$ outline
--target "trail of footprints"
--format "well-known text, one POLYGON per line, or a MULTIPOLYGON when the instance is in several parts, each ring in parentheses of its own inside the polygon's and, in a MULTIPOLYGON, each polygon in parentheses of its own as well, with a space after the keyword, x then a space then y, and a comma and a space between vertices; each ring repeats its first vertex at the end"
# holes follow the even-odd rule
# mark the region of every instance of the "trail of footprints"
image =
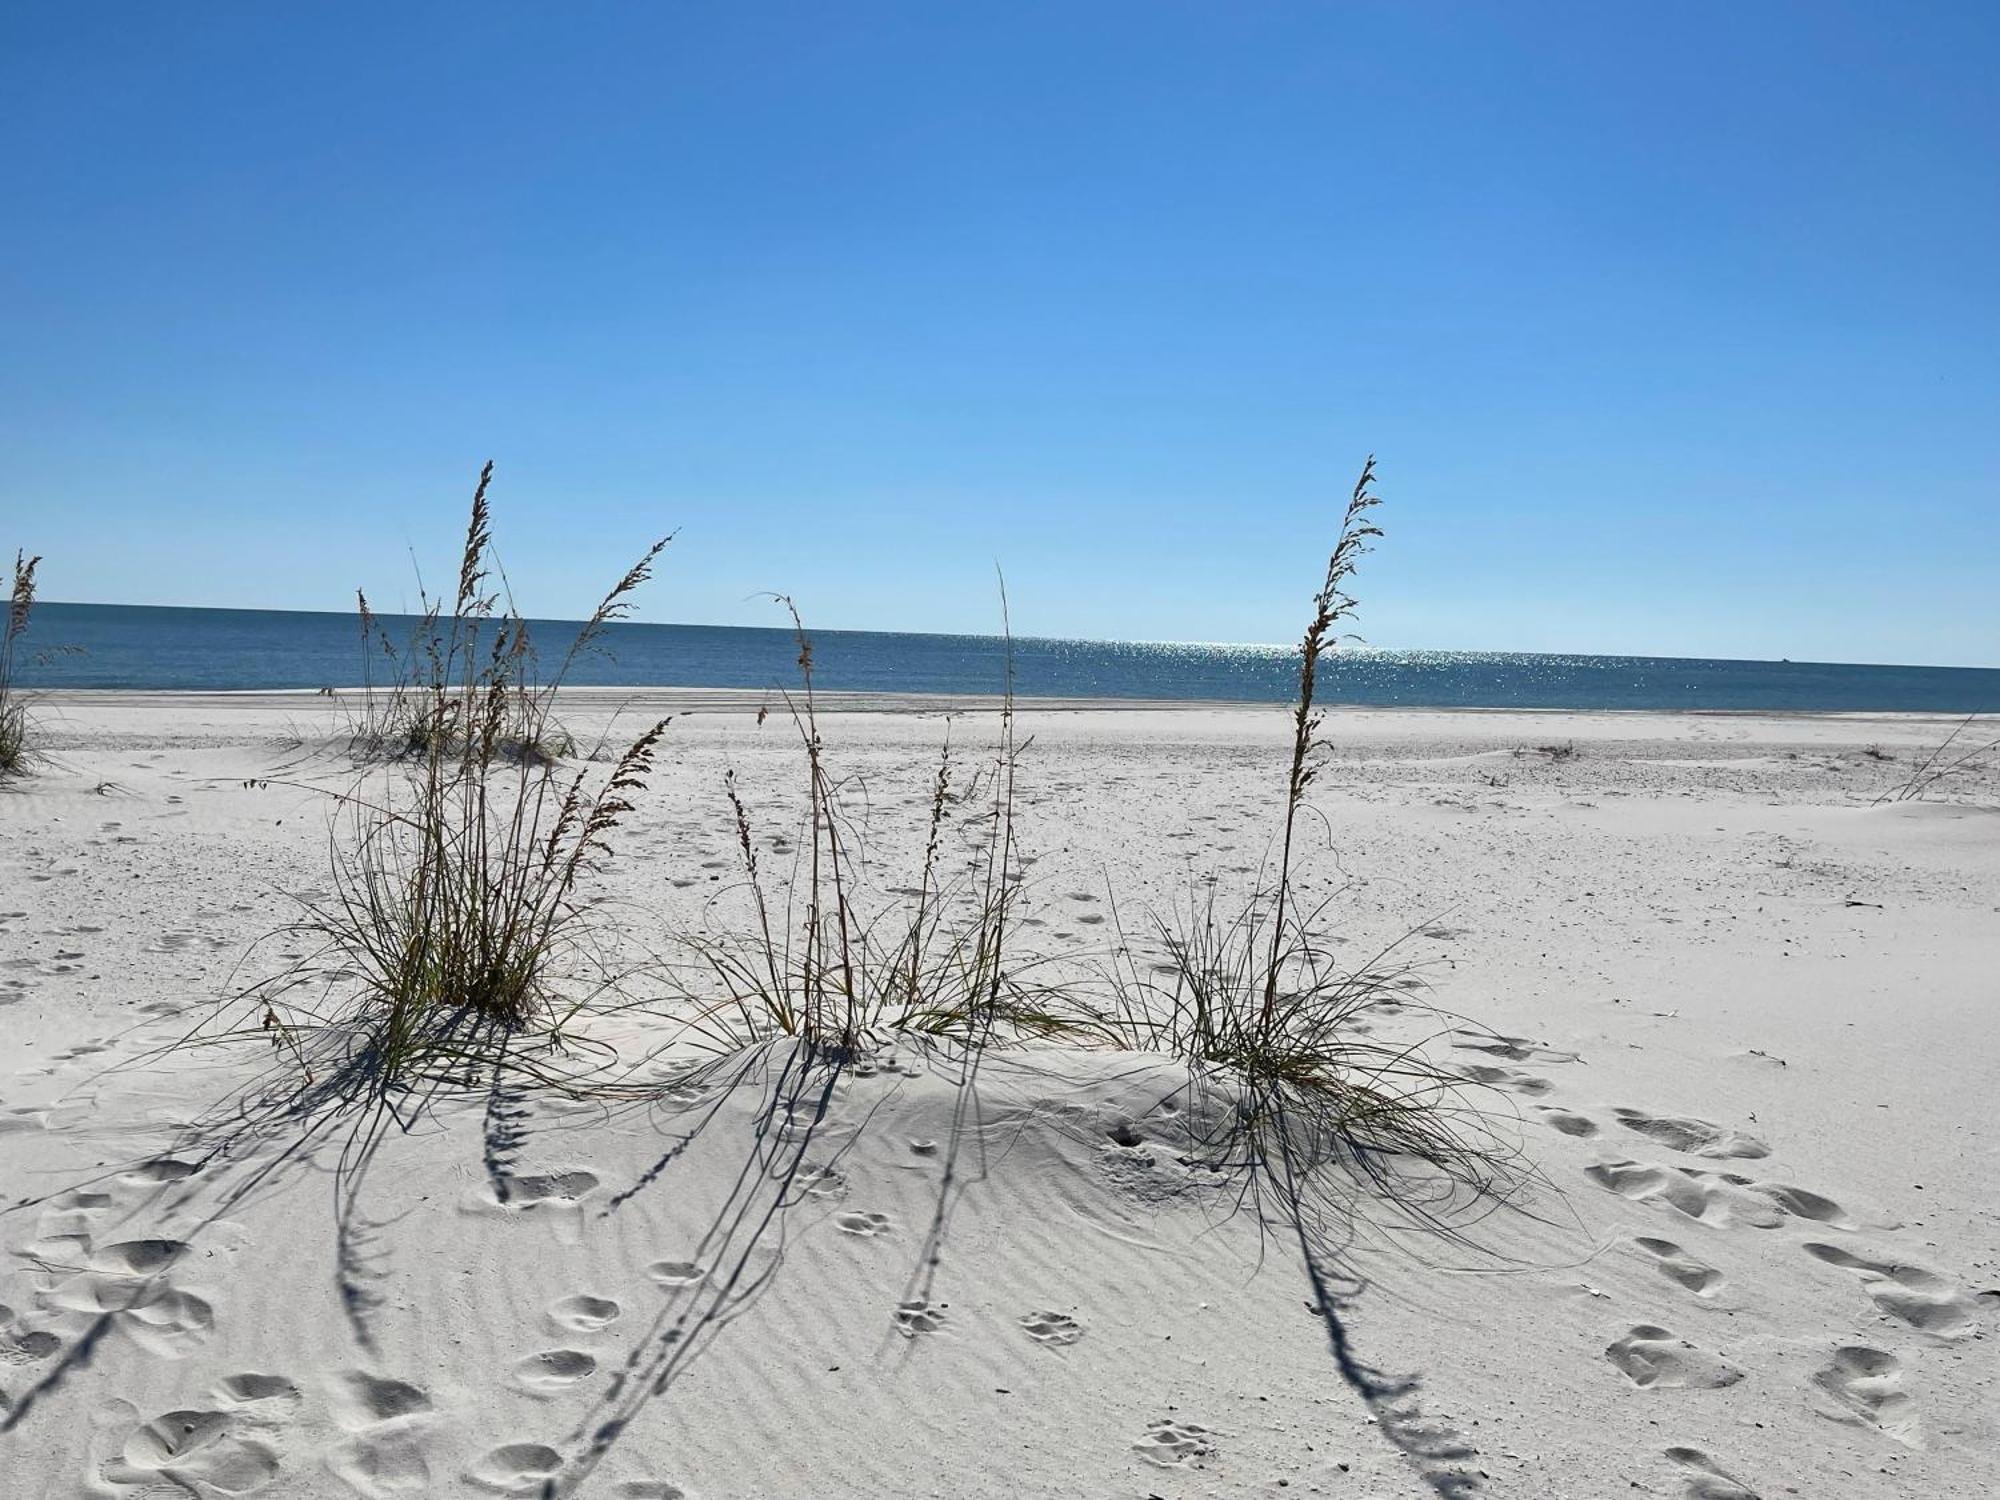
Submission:
POLYGON ((34 1238, 15 1252, 35 1278, 34 1311, 0 1308, 0 1366, 31 1366, 54 1358, 73 1343, 115 1332, 157 1358, 181 1359, 205 1342, 214 1326, 213 1306, 200 1294, 177 1284, 171 1274, 188 1247, 182 1240, 164 1236, 109 1237, 125 1231, 101 1229, 104 1222, 122 1222, 166 1187, 194 1173, 194 1164, 163 1157, 108 1178, 98 1187, 67 1190, 46 1202, 34 1238))
MULTIPOLYGON (((1582 1168, 1593 1184, 1620 1197, 1714 1228, 1772 1230, 1802 1224, 1843 1233, 1861 1230, 1863 1218, 1829 1196, 1789 1183, 1755 1177, 1723 1167, 1666 1165, 1619 1157, 1582 1168)), ((1977 1330, 1978 1300, 1940 1273, 1877 1249, 1808 1238, 1799 1245, 1806 1257, 1853 1277, 1881 1315, 1940 1341, 1967 1338, 1977 1330)), ((1806 1378, 1838 1417, 1908 1446, 1922 1445, 1922 1423, 1907 1385, 1905 1360, 1890 1351, 1857 1340, 1829 1350, 1806 1378)), ((1746 1379, 1723 1353, 1708 1350, 1656 1323, 1633 1324, 1605 1348, 1605 1358, 1636 1390, 1723 1390, 1746 1379)), ((1756 1134, 1689 1117, 1615 1106, 1609 1125, 1683 1155, 1719 1162, 1762 1160, 1772 1147, 1756 1134)), ((1649 1234, 1632 1239, 1632 1250, 1699 1303, 1715 1303, 1728 1292, 1724 1274, 1672 1238, 1649 1234)), ((1681 1472, 1686 1500, 1758 1500, 1755 1488, 1700 1449, 1677 1445, 1664 1455, 1681 1472)), ((1456 1070, 1469 1081, 1538 1099, 1555 1091, 1552 1081, 1496 1064, 1466 1064, 1456 1070)), ((1573 1059, 1521 1037, 1461 1036, 1453 1044, 1511 1062, 1573 1059)), ((1578 1139, 1602 1138, 1607 1124, 1581 1111, 1548 1101, 1531 1105, 1532 1115, 1559 1134, 1578 1139)), ((1140 1444, 1171 1452, 1172 1441, 1149 1436, 1140 1444)), ((1891 1231, 1900 1226, 1884 1220, 1873 1227, 1891 1231)))
MULTIPOLYGON (((32 1366, 59 1356, 77 1320, 107 1319, 150 1353, 176 1359, 203 1342, 213 1325, 213 1310, 201 1296, 172 1282, 186 1245, 166 1236, 98 1241, 91 1224, 122 1195, 157 1191, 198 1171, 193 1164, 163 1157, 126 1173, 107 1191, 77 1191, 52 1200, 30 1254, 45 1274, 40 1316, 0 1306, 0 1369, 32 1366)), ((243 1372, 220 1380, 203 1406, 143 1416, 133 1409, 97 1466, 103 1483, 127 1492, 172 1485, 180 1492, 245 1494, 268 1487, 280 1472, 282 1440, 304 1397, 284 1375, 243 1372)), ((1665 1166, 1620 1157, 1584 1168, 1591 1182, 1626 1199, 1716 1227, 1774 1229, 1797 1219, 1845 1232, 1859 1226, 1840 1203, 1806 1189, 1716 1168, 1665 1166)), ((388 1497, 430 1491, 429 1430, 439 1419, 426 1392, 401 1381, 349 1371, 324 1393, 342 1436, 324 1462, 359 1494, 388 1497)), ((1807 1256, 1853 1278, 1884 1315, 1941 1340, 1965 1337, 1976 1327, 1974 1301, 1941 1275, 1889 1255, 1815 1240, 1801 1246, 1807 1256)), ((1921 1442, 1920 1423, 1897 1355, 1858 1341, 1835 1348, 1809 1376, 1813 1387, 1845 1417, 1906 1445, 1921 1442)), ((580 1292, 551 1303, 545 1319, 562 1342, 514 1362, 511 1382, 526 1394, 548 1400, 593 1381, 601 1368, 597 1352, 579 1346, 616 1325, 624 1310, 616 1299, 580 1292)), ((1607 1361, 1637 1390, 1719 1390, 1745 1378, 1726 1358, 1651 1322, 1631 1326, 1604 1349, 1607 1361)), ((1610 1111, 1614 1126, 1674 1151, 1710 1160, 1758 1160, 1770 1146, 1751 1134, 1695 1119, 1621 1107, 1610 1111)), ((567 1462, 556 1447, 514 1441, 486 1451, 460 1473, 470 1487, 502 1496, 538 1494, 567 1462)), ((1692 1298, 1713 1301, 1727 1289, 1721 1272, 1672 1239, 1644 1234, 1632 1248, 1692 1298)), ((499 1190, 500 1205, 515 1212, 575 1204, 600 1186, 594 1174, 578 1170, 508 1178, 499 1190)), ((1162 1418, 1132 1444, 1143 1461, 1173 1467, 1196 1464, 1215 1453, 1214 1434, 1194 1423, 1162 1418)), ((1699 1449, 1675 1447, 1665 1457, 1682 1471, 1689 1500, 1743 1500, 1755 1491, 1699 1449)), ((891 1326, 909 1340, 946 1332, 954 1325, 947 1304, 912 1298, 890 1310, 891 1326)), ((1554 1091, 1552 1081, 1496 1062, 1460 1066, 1468 1081, 1536 1098, 1554 1091)), ((1577 1059, 1524 1038, 1479 1035, 1454 1044, 1510 1063, 1577 1059)), ((1085 1326, 1066 1312, 1033 1310, 1017 1318, 1022 1337, 1053 1348, 1077 1343, 1085 1326)), ((693 1260, 660 1260, 646 1267, 647 1278, 671 1296, 707 1282, 709 1270, 693 1260)), ((831 1216, 834 1230, 859 1242, 893 1236, 894 1223, 883 1213, 846 1209, 831 1216)), ((1598 1136, 1605 1127, 1586 1114, 1553 1104, 1535 1104, 1534 1112, 1556 1132, 1580 1139, 1598 1136)), ((633 1500, 677 1500, 682 1491, 663 1480, 632 1480, 610 1491, 633 1500)), ((846 1189, 840 1174, 824 1168, 805 1184, 816 1196, 837 1197, 846 1189)))

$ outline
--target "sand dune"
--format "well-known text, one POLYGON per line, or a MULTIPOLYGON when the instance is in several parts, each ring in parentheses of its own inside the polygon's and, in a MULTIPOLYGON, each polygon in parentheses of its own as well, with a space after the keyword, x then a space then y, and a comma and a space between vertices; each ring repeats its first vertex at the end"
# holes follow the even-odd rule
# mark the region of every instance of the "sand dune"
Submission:
MULTIPOLYGON (((326 880, 327 802, 292 781, 318 773, 325 707, 308 699, 88 695, 49 711, 50 770, 0 798, 0 1490, 22 1497, 601 1495, 608 1497, 1034 1496, 1989 1496, 2000 1491, 2000 857, 2000 783, 1961 782, 1951 802, 1876 804, 1938 727, 1920 719, 1353 711, 1334 718, 1335 761, 1313 791, 1326 836, 1309 876, 1347 950, 1420 959, 1430 1001, 1461 1018, 1431 1045, 1484 1099, 1534 1174, 1515 1201, 1438 1240, 1363 1195, 1308 1245, 1244 1198, 1232 1164, 1205 1156, 1185 1075, 1153 1055, 1057 1048, 989 1054, 978 1068, 909 1045, 832 1076, 781 1044, 721 1059, 657 1058, 651 1099, 571 1101, 511 1089, 441 1098, 401 1119, 298 1124, 219 1112, 269 1061, 255 1050, 157 1051, 285 947, 251 948, 326 880)), ((1031 709, 1021 808, 1031 942, 1085 971, 1208 873, 1246 884, 1270 856, 1271 794, 1287 733, 1281 709, 1031 709)), ((794 744, 724 694, 690 697, 600 895, 635 949, 727 902, 735 864, 720 774, 734 765, 774 849, 795 829, 794 744)), ((827 718, 828 743, 866 787, 868 830, 886 869, 920 831, 941 704, 827 718)), ((1389 1039, 1433 1030, 1416 993, 1368 1018, 1389 1039)), ((624 700, 576 694, 569 709, 587 729, 624 700)))

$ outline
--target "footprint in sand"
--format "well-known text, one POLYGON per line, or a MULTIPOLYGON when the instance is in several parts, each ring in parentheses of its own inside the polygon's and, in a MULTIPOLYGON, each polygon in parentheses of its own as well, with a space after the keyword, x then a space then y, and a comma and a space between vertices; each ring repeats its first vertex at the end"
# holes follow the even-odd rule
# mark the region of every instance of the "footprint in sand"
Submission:
POLYGON ((62 1193, 51 1199, 38 1224, 38 1239, 44 1242, 66 1242, 77 1247, 88 1247, 94 1227, 94 1216, 112 1205, 113 1200, 108 1194, 78 1190, 62 1193))
POLYGON ((513 1374, 517 1383, 532 1392, 553 1393, 568 1389, 593 1375, 597 1368, 597 1360, 585 1351, 558 1349, 541 1352, 523 1359, 514 1366, 513 1374))
POLYGON ((126 1308, 120 1327, 137 1345, 159 1358, 180 1359, 207 1340, 214 1327, 214 1311, 206 1300, 190 1292, 159 1286, 154 1293, 126 1308))
POLYGON ((190 1494, 249 1494, 265 1488, 279 1474, 279 1458, 269 1446, 239 1433, 236 1419, 230 1413, 201 1409, 169 1411, 139 1425, 126 1439, 116 1459, 102 1467, 102 1477, 118 1487, 150 1487, 156 1479, 166 1479, 190 1494))
POLYGON ((351 1371, 336 1377, 329 1385, 329 1398, 336 1421, 347 1431, 360 1431, 385 1422, 428 1414, 434 1409, 428 1394, 418 1387, 403 1381, 351 1371))
POLYGON ((1161 1467, 1183 1467, 1213 1455, 1215 1451, 1213 1436, 1208 1429, 1192 1423, 1167 1419, 1150 1424, 1145 1434, 1132 1445, 1145 1461, 1161 1467))
POLYGON ((326 1455, 327 1468, 352 1490, 373 1500, 419 1500, 433 1493, 430 1468, 421 1435, 404 1423, 366 1434, 350 1437, 335 1445, 326 1455))
POLYGON ((887 1233, 890 1228, 890 1220, 885 1214, 871 1212, 847 1211, 837 1214, 834 1218, 835 1226, 844 1233, 859 1237, 876 1237, 887 1233))
POLYGON ((51 1357, 61 1349, 63 1343, 58 1336, 47 1331, 28 1329, 18 1325, 16 1313, 10 1308, 0 1303, 0 1365, 22 1366, 40 1362, 51 1357))
POLYGON ((250 1406, 268 1402, 281 1402, 287 1405, 296 1405, 302 1397, 299 1388, 289 1377, 251 1372, 245 1372, 224 1377, 215 1388, 215 1399, 237 1405, 250 1406))
POLYGON ((899 1304, 893 1315, 895 1326, 905 1337, 912 1337, 941 1331, 947 1324, 947 1304, 932 1303, 922 1299, 912 1299, 899 1304))
POLYGON ((809 1163, 802 1166, 797 1181, 801 1191, 812 1196, 825 1199, 836 1199, 845 1195, 847 1185, 844 1174, 831 1165, 818 1165, 809 1163))
MULTIPOLYGON (((1760 1183, 1753 1185, 1757 1191, 1767 1196, 1788 1214, 1838 1228, 1849 1229, 1857 1227, 1857 1221, 1839 1204, 1831 1199, 1805 1189, 1782 1184, 1760 1183)), ((1727 1181, 1742 1182, 1746 1180, 1723 1174, 1727 1181)), ((1896 1227, 1893 1223, 1882 1227, 1896 1227)))
POLYGON ((353 1490, 374 1500, 395 1500, 432 1494, 431 1471, 426 1455, 428 1419, 433 1415, 433 1403, 425 1391, 408 1383, 352 1370, 334 1378, 327 1388, 336 1423, 353 1435, 332 1448, 326 1458, 327 1467, 353 1490))
POLYGON ((1693 1118, 1657 1116, 1635 1109, 1619 1107, 1612 1113, 1624 1127, 1683 1153, 1714 1159, 1759 1159, 1770 1155, 1770 1146, 1755 1136, 1693 1118))
POLYGON ((496 1186, 496 1195, 504 1204, 526 1211, 551 1203, 570 1203, 578 1201, 599 1186, 599 1178, 591 1171, 576 1169, 551 1174, 503 1177, 496 1186))
POLYGON ((1585 1175, 1600 1186, 1636 1202, 1660 1202, 1690 1218, 1720 1226, 1742 1225, 1766 1229, 1779 1227, 1789 1215, 1848 1229, 1855 1222, 1838 1203, 1821 1195, 1791 1185, 1756 1181, 1740 1174, 1646 1164, 1628 1159, 1584 1168, 1585 1175))
POLYGON ((150 1277, 167 1268, 187 1250, 185 1242, 166 1239, 143 1239, 117 1243, 92 1252, 87 1268, 95 1272, 134 1277, 150 1277))
POLYGON ((1549 1092, 1554 1086, 1549 1080, 1516 1069, 1489 1065, 1465 1064, 1453 1069, 1462 1077, 1477 1084, 1527 1095, 1540 1095, 1549 1092))
POLYGON ((1813 1374, 1812 1383, 1865 1423, 1873 1425, 1895 1440, 1914 1447, 1919 1444, 1919 1425, 1912 1400, 1902 1389, 1903 1365, 1892 1353, 1857 1344, 1836 1350, 1830 1363, 1813 1374))
POLYGON ((1606 1348, 1606 1358, 1641 1389, 1683 1388, 1690 1389, 1720 1389, 1741 1381, 1743 1373, 1716 1356, 1656 1325, 1636 1325, 1606 1348))
POLYGON ((1549 1047, 1532 1039, 1493 1033, 1461 1033, 1454 1036, 1451 1046, 1463 1050, 1472 1050, 1516 1062, 1540 1058, 1548 1061, 1563 1062, 1579 1061, 1578 1054, 1549 1047))
POLYGON ((1019 1321, 1027 1336, 1039 1343, 1053 1345, 1066 1345, 1075 1343, 1083 1336, 1084 1326, 1069 1315, 1052 1311, 1036 1311, 1022 1316, 1019 1321))
POLYGON ((506 1495, 529 1495, 541 1492, 562 1468, 562 1457, 553 1447, 535 1443, 516 1443, 501 1446, 488 1452, 466 1472, 468 1482, 491 1493, 506 1495))
POLYGON ((154 1186, 180 1181, 200 1171, 199 1165, 172 1158, 161 1158, 140 1164, 122 1175, 123 1180, 131 1183, 154 1186))
POLYGON ((548 1319, 559 1328, 576 1332, 595 1332, 606 1327, 622 1315, 622 1306, 614 1300, 582 1294, 577 1294, 557 1300, 547 1310, 548 1319))
POLYGON ((1574 1137, 1589 1137, 1598 1134, 1599 1126, 1586 1116, 1554 1106, 1534 1106, 1535 1109, 1552 1128, 1563 1134, 1574 1137))
POLYGON ((1939 1274, 1910 1264, 1853 1253, 1825 1243, 1807 1243, 1802 1248, 1816 1259, 1854 1273, 1861 1277, 1865 1290, 1882 1311, 1915 1328, 1942 1338, 1961 1338, 1974 1331, 1973 1302, 1939 1274))
POLYGON ((21 1330, 7 1329, 0 1332, 0 1365, 23 1366, 41 1362, 55 1355, 62 1348, 62 1341, 58 1336, 45 1330, 21 1330))
POLYGON ((1761 1500, 1756 1492, 1723 1469, 1703 1451, 1690 1447, 1674 1447, 1666 1450, 1665 1456, 1688 1474, 1685 1500, 1761 1500))
POLYGON ((1669 1168, 1627 1160, 1585 1167, 1585 1175, 1600 1186, 1636 1202, 1660 1202, 1687 1217, 1719 1225, 1741 1224, 1757 1228, 1775 1228, 1782 1224, 1785 1216, 1774 1202, 1753 1193, 1727 1191, 1727 1185, 1704 1180, 1704 1175, 1682 1168, 1669 1168))
POLYGON ((1633 1243, 1653 1258, 1662 1273, 1696 1295, 1706 1297, 1716 1295, 1725 1280, 1719 1271, 1696 1258, 1672 1241, 1653 1237, 1637 1237, 1633 1243))
POLYGON ((646 1273, 650 1279, 663 1286, 676 1289, 695 1284, 703 1280, 708 1274, 706 1268, 697 1263, 689 1261, 659 1261, 648 1266, 646 1273))

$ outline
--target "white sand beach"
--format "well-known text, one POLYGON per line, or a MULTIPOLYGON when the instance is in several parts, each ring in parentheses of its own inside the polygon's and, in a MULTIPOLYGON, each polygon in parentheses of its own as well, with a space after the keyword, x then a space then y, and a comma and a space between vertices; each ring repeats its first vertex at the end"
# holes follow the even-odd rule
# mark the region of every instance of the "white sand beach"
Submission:
MULTIPOLYGON (((1508 1202, 1461 1215, 1456 1236, 1413 1231, 1361 1187, 1306 1269, 1298 1232, 1187 1143, 1185 1073, 1160 1056, 1068 1045, 991 1052, 975 1074, 906 1042, 837 1076, 802 1071, 785 1045, 731 1058, 638 1100, 476 1090, 439 1097, 366 1137, 225 1111, 277 1058, 256 1044, 161 1053, 227 997, 302 951, 273 932, 326 883, 335 765, 323 699, 60 694, 38 708, 48 765, 0 794, 0 1484, 5 1499, 542 1495, 623 1497, 1560 1497, 1992 1497, 2000 1478, 2000 775, 1964 778, 1925 801, 1877 802, 1950 727, 1931 718, 1335 710, 1303 869, 1345 956, 1392 949, 1427 985, 1369 1022, 1458 1066, 1530 1173, 1508 1202)), ((1026 863, 1021 944, 1080 974, 1152 945, 1148 913, 1251 878, 1270 857, 1289 731, 1283 708, 1023 705, 1018 836, 1026 863)), ((797 838, 798 743, 780 714, 760 724, 753 694, 568 692, 562 711, 580 733, 675 712, 655 774, 592 889, 621 959, 636 963, 728 900, 739 868, 722 776, 733 767, 767 850, 797 838)), ((885 869, 920 836, 947 703, 829 701, 825 740, 885 869)), ((974 757, 994 731, 990 709, 965 710, 950 733, 974 757)), ((635 1010, 610 1042, 641 1057, 654 1025, 635 1010)))

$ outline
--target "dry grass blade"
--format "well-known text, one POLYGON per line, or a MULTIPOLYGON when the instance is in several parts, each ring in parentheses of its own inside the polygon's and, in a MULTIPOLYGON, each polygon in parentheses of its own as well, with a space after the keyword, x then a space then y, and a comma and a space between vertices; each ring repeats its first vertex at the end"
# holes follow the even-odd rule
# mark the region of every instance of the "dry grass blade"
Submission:
POLYGON ((1900 784, 1874 799, 1875 804, 1920 800, 1953 778, 1975 772, 2000 748, 2000 738, 1982 739, 1976 728, 1991 728, 1992 720, 1974 712, 1957 724, 1950 735, 1919 758, 1909 776, 1900 784))

